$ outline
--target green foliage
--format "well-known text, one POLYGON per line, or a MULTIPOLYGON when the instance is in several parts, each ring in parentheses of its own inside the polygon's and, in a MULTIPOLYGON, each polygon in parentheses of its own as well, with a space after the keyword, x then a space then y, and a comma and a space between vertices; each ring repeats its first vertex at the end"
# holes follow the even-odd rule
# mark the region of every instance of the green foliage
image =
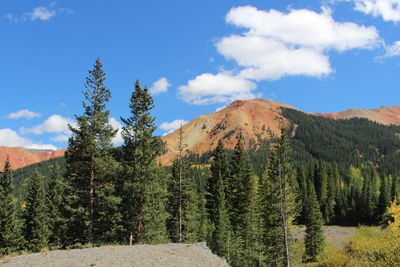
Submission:
POLYGON ((15 201, 13 197, 13 192, 14 190, 12 174, 9 158, 7 158, 5 162, 4 169, 3 173, 0 173, 0 255, 10 254, 9 253, 16 249, 17 229, 16 219, 15 201))
POLYGON ((44 248, 48 245, 49 230, 48 226, 49 220, 46 208, 46 201, 44 185, 43 181, 43 177, 37 172, 35 172, 30 180, 28 188, 28 196, 26 202, 26 207, 24 213, 24 222, 25 224, 24 235, 26 242, 26 248, 32 251, 37 252, 44 248))
POLYGON ((40 175, 44 177, 46 184, 47 184, 52 173, 53 167, 58 166, 60 169, 60 173, 64 176, 66 169, 66 163, 64 157, 56 158, 44 161, 34 164, 23 167, 18 169, 13 172, 13 179, 15 187, 15 196, 21 201, 25 199, 27 195, 28 178, 36 171, 38 171, 40 175))
POLYGON ((171 217, 168 223, 169 224, 171 239, 175 242, 195 242, 199 240, 200 217, 201 217, 199 206, 199 195, 195 181, 189 176, 190 162, 185 158, 182 157, 186 146, 183 142, 183 130, 180 126, 178 140, 178 154, 172 165, 172 174, 169 187, 169 206, 171 217))
POLYGON ((49 238, 49 245, 54 246, 61 246, 66 238, 65 234, 66 234, 65 206, 65 197, 66 185, 64 180, 61 174, 58 166, 54 166, 56 167, 52 167, 52 174, 51 174, 47 192, 46 193, 46 200, 48 216, 49 219, 48 224, 50 233, 49 238))
POLYGON ((98 57, 93 69, 89 71, 89 75, 86 79, 83 104, 84 114, 76 117, 77 122, 76 126, 69 126, 72 133, 68 143, 68 149, 65 154, 67 166, 67 179, 69 183, 68 209, 69 215, 68 229, 69 243, 75 243, 110 242, 116 239, 116 233, 121 217, 118 211, 120 200, 115 194, 115 173, 119 165, 113 157, 111 140, 117 133, 109 123, 109 112, 106 108, 106 103, 110 100, 111 92, 104 86, 105 74, 102 69, 102 65, 98 57))
POLYGON ((349 165, 358 166, 362 163, 367 163, 373 166, 378 166, 380 170, 383 174, 398 173, 400 158, 400 154, 396 152, 400 149, 399 139, 397 134, 400 133, 400 126, 385 126, 365 119, 355 118, 343 120, 334 120, 322 117, 310 115, 293 109, 283 108, 283 115, 297 126, 294 137, 291 140, 291 145, 296 152, 295 159, 299 161, 310 161, 317 159, 329 162, 336 162, 340 165, 349 165))
POLYGON ((266 172, 263 177, 261 190, 262 204, 261 211, 263 219, 263 241, 265 248, 266 263, 270 266, 287 266, 291 259, 290 253, 291 249, 290 225, 297 215, 298 208, 297 197, 293 186, 295 178, 295 170, 292 165, 291 160, 291 150, 290 150, 286 131, 282 129, 282 134, 278 144, 274 148, 266 172))
POLYGON ((306 204, 307 207, 306 216, 305 254, 305 262, 313 262, 317 261, 317 256, 322 252, 324 244, 324 236, 322 228, 323 222, 324 222, 317 198, 313 183, 309 182, 308 185, 308 196, 306 204))
POLYGON ((156 159, 161 153, 159 142, 153 135, 156 128, 154 123, 154 119, 149 112, 154 108, 153 100, 147 88, 142 88, 138 80, 136 81, 134 90, 131 95, 129 106, 131 115, 127 119, 121 118, 124 123, 122 134, 124 140, 124 144, 122 148, 123 156, 123 174, 120 182, 122 185, 121 191, 123 202, 122 208, 124 217, 124 224, 127 239, 131 245, 133 240, 137 243, 160 243, 165 241, 167 237, 165 222, 167 215, 165 210, 167 189, 166 175, 162 169, 156 165, 156 159))

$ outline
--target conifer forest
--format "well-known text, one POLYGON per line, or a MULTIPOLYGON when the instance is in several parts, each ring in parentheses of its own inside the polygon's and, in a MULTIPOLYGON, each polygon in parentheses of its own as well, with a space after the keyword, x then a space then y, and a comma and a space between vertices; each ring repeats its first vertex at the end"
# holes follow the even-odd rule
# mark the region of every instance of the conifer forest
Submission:
MULTIPOLYGON (((23 251, 39 252, 45 249, 64 249, 117 244, 121 245, 206 242, 213 253, 223 258, 232 266, 293 266, 326 261, 324 266, 350 266, 350 257, 341 265, 321 259, 327 244, 322 229, 328 225, 383 228, 394 232, 384 240, 399 240, 399 212, 396 205, 400 195, 400 144, 395 133, 400 132, 400 127, 382 125, 363 119, 335 120, 311 115, 292 109, 284 109, 283 114, 291 123, 281 125, 281 134, 267 139, 252 140, 249 147, 244 145, 244 137, 238 134, 234 150, 224 149, 224 138, 218 142, 215 150, 199 155, 187 150, 181 126, 179 130, 177 154, 170 166, 160 166, 156 159, 165 152, 164 144, 154 133, 156 129, 155 118, 151 115, 155 105, 149 89, 136 80, 126 104, 130 115, 121 119, 123 123, 122 136, 124 141, 122 146, 114 147, 110 141, 117 133, 109 123, 109 112, 107 105, 112 96, 111 91, 106 85, 106 78, 101 61, 97 59, 86 79, 83 90, 82 112, 76 116, 76 124, 70 127, 71 132, 65 157, 51 160, 12 171, 8 159, 0 176, 0 256, 23 251), (300 225, 305 228, 303 249, 299 252, 293 232, 300 225)), ((399 255, 379 251, 365 258, 375 257, 376 266, 399 266, 399 255)), ((399 243, 393 242, 390 249, 400 249, 399 243)))

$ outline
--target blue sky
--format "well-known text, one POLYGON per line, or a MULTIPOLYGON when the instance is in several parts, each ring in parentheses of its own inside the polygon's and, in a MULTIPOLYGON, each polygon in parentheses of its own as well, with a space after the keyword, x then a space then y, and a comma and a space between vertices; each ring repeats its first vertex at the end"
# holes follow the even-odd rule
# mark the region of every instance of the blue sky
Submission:
POLYGON ((152 89, 156 106, 154 113, 158 127, 157 135, 165 134, 184 121, 189 121, 199 115, 213 112, 236 99, 266 98, 289 104, 308 112, 335 112, 351 108, 374 108, 399 104, 400 50, 400 0, 374 0, 228 1, 218 0, 186 1, 182 0, 114 1, 82 1, 2 0, 0 8, 0 91, 3 100, 0 109, 0 145, 36 148, 65 148, 68 134, 67 123, 73 123, 74 115, 84 112, 81 105, 84 80, 97 56, 101 57, 107 77, 106 84, 114 94, 108 107, 111 111, 112 125, 119 126, 118 118, 128 116, 128 102, 136 78, 152 89))

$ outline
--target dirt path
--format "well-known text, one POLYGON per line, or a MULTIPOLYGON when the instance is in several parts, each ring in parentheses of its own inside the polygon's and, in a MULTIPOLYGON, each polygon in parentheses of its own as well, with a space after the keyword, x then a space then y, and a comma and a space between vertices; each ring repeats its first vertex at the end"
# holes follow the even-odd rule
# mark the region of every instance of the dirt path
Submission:
POLYGON ((153 267, 151 266, 176 267, 220 267, 229 266, 226 262, 215 255, 206 247, 205 243, 197 243, 195 244, 174 244, 152 245, 122 246, 108 246, 96 248, 51 251, 46 253, 39 253, 13 257, 9 259, 0 261, 0 266, 40 267, 67 266, 97 266, 117 266, 122 267, 127 266, 136 267, 153 267))

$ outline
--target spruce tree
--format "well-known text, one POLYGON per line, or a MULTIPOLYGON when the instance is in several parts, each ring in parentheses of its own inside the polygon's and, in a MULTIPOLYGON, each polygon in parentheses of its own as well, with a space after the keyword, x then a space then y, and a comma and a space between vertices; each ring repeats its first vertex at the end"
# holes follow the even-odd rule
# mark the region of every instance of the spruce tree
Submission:
POLYGON ((387 208, 390 204, 391 199, 390 184, 390 177, 388 177, 382 176, 381 179, 380 192, 376 215, 377 221, 381 221, 385 212, 387 208))
POLYGON ((222 257, 226 258, 229 263, 230 261, 233 248, 234 238, 230 223, 228 206, 226 198, 226 191, 227 181, 229 174, 229 168, 226 153, 224 149, 222 140, 219 140, 217 147, 213 155, 213 160, 211 164, 211 176, 207 182, 207 204, 209 217, 213 228, 212 239, 210 243, 210 246, 213 252, 222 257))
POLYGON ((242 140, 242 136, 241 134, 237 136, 237 143, 234 149, 233 154, 230 165, 230 173, 227 185, 228 186, 227 195, 229 205, 230 215, 230 220, 234 231, 238 233, 243 230, 243 228, 245 217, 245 207, 247 200, 248 194, 247 190, 247 186, 250 184, 250 180, 253 174, 249 161, 243 147, 242 140))
POLYGON ((16 215, 15 204, 13 198, 14 189, 13 182, 13 176, 8 155, 4 165, 4 169, 3 173, 0 173, 0 255, 4 255, 11 252, 15 249, 16 229, 16 215))
POLYGON ((324 243, 324 236, 322 228, 323 223, 324 223, 317 198, 313 183, 309 182, 308 187, 308 196, 306 205, 307 207, 306 225, 305 245, 305 262, 313 262, 317 261, 317 257, 323 249, 324 243))
POLYGON ((49 220, 47 212, 45 192, 43 181, 43 177, 36 170, 31 178, 29 182, 28 189, 28 194, 26 202, 26 208, 24 214, 25 229, 24 230, 24 236, 27 243, 27 249, 35 252, 39 252, 43 248, 47 247, 48 243, 49 231, 48 226, 49 220))
MULTIPOLYGON (((207 181, 207 206, 210 219, 213 224, 216 222, 217 212, 216 208, 219 203, 219 198, 218 193, 220 190, 220 186, 219 181, 220 179, 224 189, 224 198, 226 198, 226 188, 228 182, 229 174, 229 167, 227 157, 222 140, 219 140, 216 149, 213 154, 213 160, 211 163, 210 172, 211 170, 211 177, 207 181)), ((226 203, 226 199, 224 200, 226 203)))
POLYGON ((171 237, 174 242, 196 242, 199 238, 198 233, 200 214, 198 202, 199 198, 195 182, 189 175, 190 162, 184 156, 186 146, 183 139, 183 130, 181 125, 179 131, 177 148, 178 152, 172 166, 172 175, 169 188, 169 204, 171 217, 169 221, 171 237))
POLYGON ((118 210, 121 201, 115 194, 115 175, 118 165, 112 154, 112 145, 111 141, 117 132, 109 123, 109 112, 105 107, 111 96, 111 91, 104 86, 105 76, 101 62, 98 57, 93 68, 89 71, 89 75, 86 79, 83 104, 84 114, 76 117, 76 126, 69 125, 72 133, 65 156, 67 165, 67 181, 69 185, 68 208, 69 227, 68 231, 70 239, 68 243, 107 242, 116 241, 121 217, 118 210))
POLYGON ((160 243, 167 240, 166 221, 168 215, 166 211, 167 183, 165 173, 156 163, 156 159, 162 153, 158 141, 153 135, 156 128, 151 112, 154 107, 154 103, 147 87, 142 88, 138 80, 136 82, 130 100, 129 106, 131 115, 127 118, 121 118, 124 124, 122 134, 124 141, 123 148, 123 161, 122 190, 124 223, 126 231, 126 238, 131 246, 132 242, 141 243, 160 243))
POLYGON ((294 190, 291 181, 295 180, 295 171, 291 162, 291 151, 289 144, 286 130, 282 128, 280 140, 273 149, 266 172, 263 177, 261 192, 262 200, 261 210, 263 221, 263 241, 265 248, 267 266, 290 266, 291 258, 291 243, 290 226, 297 214, 298 206, 296 202, 297 197, 294 190))
POLYGON ((48 189, 46 193, 46 199, 49 221, 48 225, 49 227, 49 245, 54 246, 58 246, 62 245, 65 239, 66 224, 65 221, 65 193, 66 189, 64 180, 60 172, 60 169, 58 165, 54 165, 56 166, 52 166, 51 174, 49 180, 48 189))

